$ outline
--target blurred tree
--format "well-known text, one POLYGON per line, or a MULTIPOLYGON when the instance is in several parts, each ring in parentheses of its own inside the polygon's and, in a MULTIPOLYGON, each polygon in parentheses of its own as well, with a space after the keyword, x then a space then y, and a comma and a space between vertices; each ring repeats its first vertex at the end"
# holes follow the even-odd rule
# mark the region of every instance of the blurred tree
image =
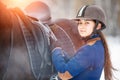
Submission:
POLYGON ((119 11, 120 13, 120 2, 119 4, 120 1, 118 0, 103 0, 105 1, 99 0, 95 0, 95 4, 97 4, 101 6, 105 11, 107 15, 106 14, 107 18, 106 22, 107 24, 107 28, 109 28, 105 30, 105 32, 107 35, 118 36, 116 35, 120 34, 120 26, 119 28, 120 25, 117 23, 119 23, 118 19, 119 21, 118 17, 119 18, 118 16, 120 16, 119 11))

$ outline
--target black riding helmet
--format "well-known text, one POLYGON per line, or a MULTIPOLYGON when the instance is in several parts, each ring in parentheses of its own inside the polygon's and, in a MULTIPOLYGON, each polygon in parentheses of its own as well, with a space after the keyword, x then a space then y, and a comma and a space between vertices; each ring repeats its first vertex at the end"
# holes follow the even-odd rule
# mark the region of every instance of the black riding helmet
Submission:
POLYGON ((100 6, 94 5, 88 5, 90 6, 86 5, 84 6, 79 10, 75 20, 84 19, 90 19, 95 21, 96 23, 96 27, 98 24, 99 23, 103 24, 102 25, 102 26, 101 30, 106 28, 106 24, 105 20, 106 18, 104 10, 99 7, 100 6))

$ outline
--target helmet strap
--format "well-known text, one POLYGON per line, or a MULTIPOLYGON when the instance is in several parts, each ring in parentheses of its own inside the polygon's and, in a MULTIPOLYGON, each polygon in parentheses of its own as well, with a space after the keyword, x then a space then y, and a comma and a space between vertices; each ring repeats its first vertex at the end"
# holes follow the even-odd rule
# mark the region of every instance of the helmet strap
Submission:
POLYGON ((97 30, 97 25, 98 27, 99 21, 97 19, 95 22, 95 26, 93 30, 92 34, 96 34, 99 30, 97 30))

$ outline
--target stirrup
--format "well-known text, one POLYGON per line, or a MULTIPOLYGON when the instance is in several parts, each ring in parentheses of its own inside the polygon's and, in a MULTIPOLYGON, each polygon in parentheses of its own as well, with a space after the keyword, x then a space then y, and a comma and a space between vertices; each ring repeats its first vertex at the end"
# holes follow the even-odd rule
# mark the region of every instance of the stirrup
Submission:
POLYGON ((51 80, 59 80, 58 76, 59 75, 55 74, 51 76, 50 79, 51 80))

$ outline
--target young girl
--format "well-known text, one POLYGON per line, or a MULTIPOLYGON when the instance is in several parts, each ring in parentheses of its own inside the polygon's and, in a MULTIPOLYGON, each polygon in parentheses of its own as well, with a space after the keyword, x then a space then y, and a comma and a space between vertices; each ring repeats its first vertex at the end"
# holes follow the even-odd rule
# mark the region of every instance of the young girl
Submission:
POLYGON ((89 6, 83 6, 78 13, 76 18, 75 21, 78 25, 78 31, 81 38, 85 41, 85 45, 84 45, 81 47, 79 49, 75 54, 73 57, 66 61, 66 56, 67 53, 62 50, 62 48, 56 46, 53 50, 52 53, 52 60, 55 67, 58 72, 58 75, 60 79, 65 80, 100 80, 101 74, 104 67, 105 79, 106 80, 112 80, 112 65, 111 63, 109 54, 107 44, 103 35, 101 31, 102 30, 106 28, 105 21, 105 15, 103 9, 102 9, 96 5, 91 5, 89 6))

